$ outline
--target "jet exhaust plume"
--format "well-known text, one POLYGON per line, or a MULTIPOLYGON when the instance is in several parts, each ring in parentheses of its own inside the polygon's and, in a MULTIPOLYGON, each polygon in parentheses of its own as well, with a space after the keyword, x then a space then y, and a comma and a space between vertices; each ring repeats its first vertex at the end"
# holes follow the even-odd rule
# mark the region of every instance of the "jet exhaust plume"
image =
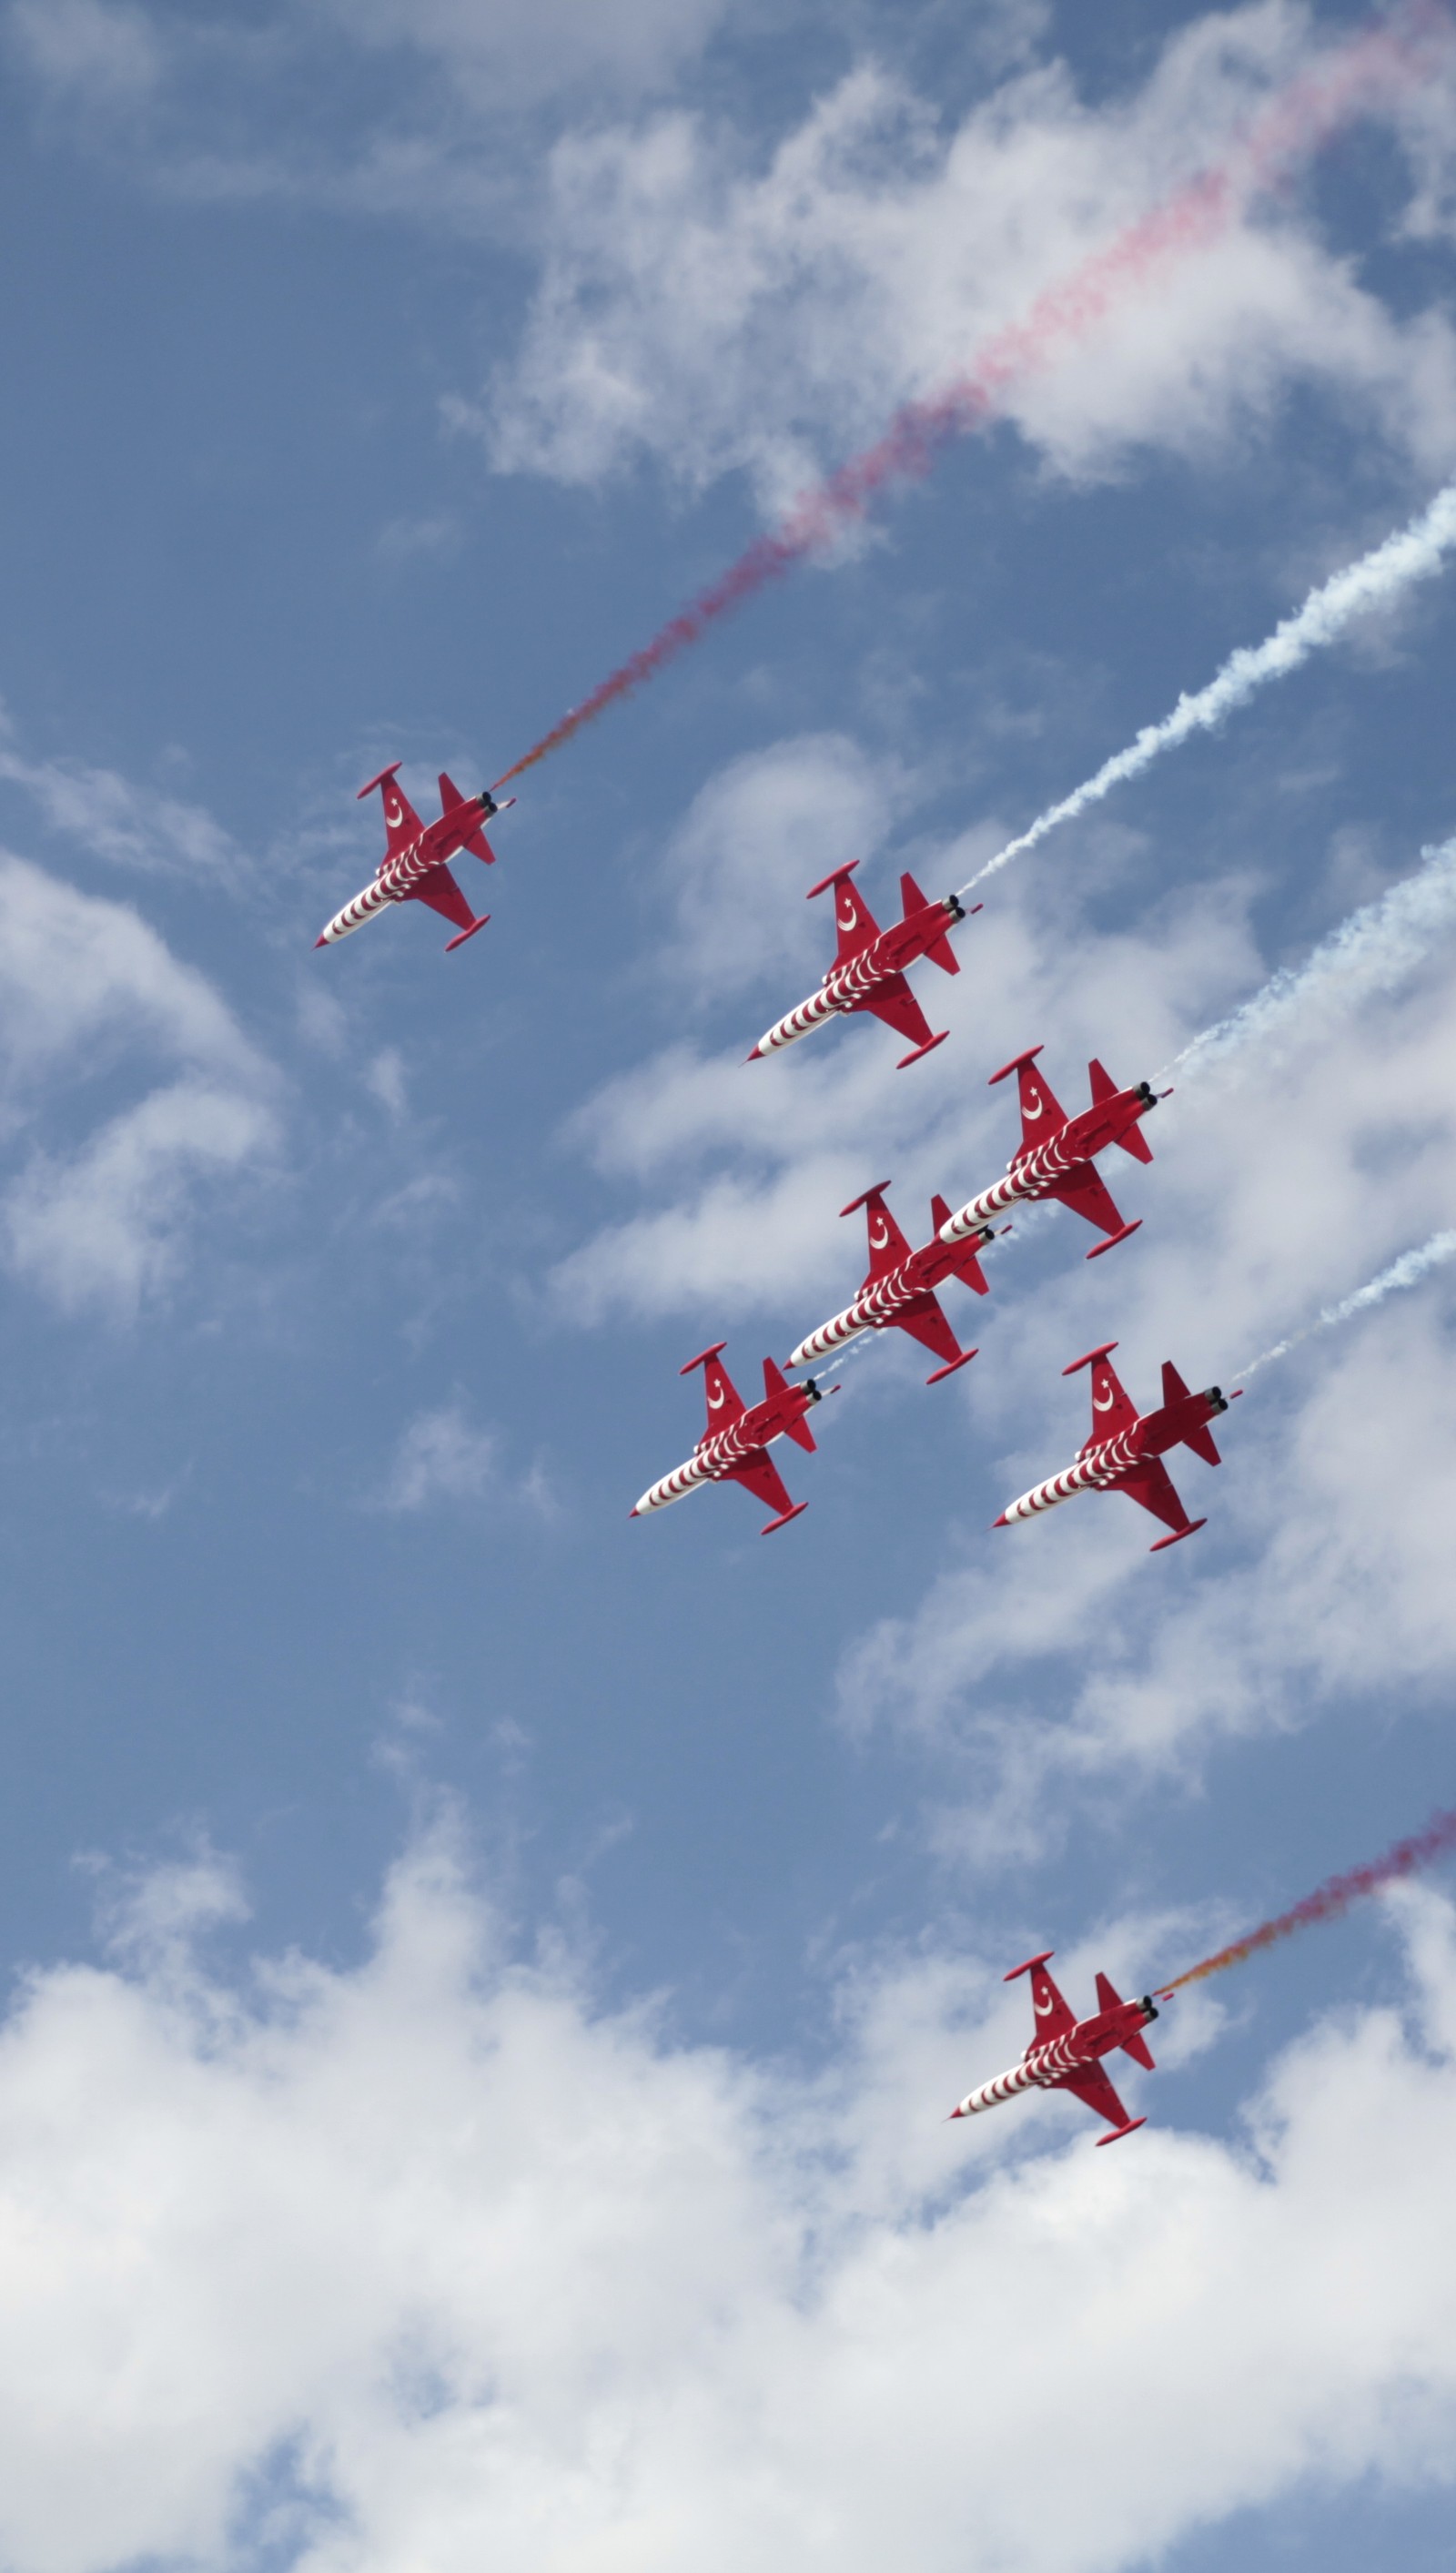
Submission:
POLYGON ((1157 2000, 1167 1999, 1181 1989, 1238 1964, 1306 1928, 1341 1916, 1356 1902, 1428 1866, 1456 1848, 1456 1811, 1440 1811, 1417 1833, 1397 1843, 1381 1857, 1333 1877, 1286 1912, 1270 1920, 1189 1969, 1153 1994, 1157 2000))
POLYGON ((1281 969, 1247 1002, 1189 1042, 1164 1070, 1185 1069, 1185 1079, 1211 1068, 1244 1047, 1275 1037, 1310 1003, 1326 999, 1347 1008, 1392 987, 1421 962, 1435 939, 1456 925, 1456 839, 1421 849, 1421 869, 1347 917, 1315 948, 1301 967, 1281 969))
POLYGON ((1445 485, 1424 511, 1369 552, 1309 593, 1299 610, 1283 620, 1259 646, 1236 648, 1210 683, 1192 695, 1182 694, 1172 712, 1160 722, 1143 727, 1131 744, 1108 759, 1088 781, 1042 813, 1026 830, 991 858, 960 892, 969 891, 1041 841, 1061 823, 1074 819, 1198 730, 1211 730, 1270 681, 1290 674, 1316 651, 1336 641, 1362 612, 1389 601, 1412 582, 1435 575, 1456 541, 1456 485, 1445 485))
POLYGON ((822 552, 889 485, 927 475, 945 445, 994 420, 1010 391, 1052 363, 1061 350, 1080 342, 1159 266, 1204 247, 1224 232, 1248 198, 1278 181, 1296 155, 1317 147, 1379 94, 1417 75, 1423 61, 1420 39, 1430 32, 1450 38, 1445 10, 1417 7, 1395 22, 1368 26, 1273 98, 1225 164, 1200 173, 1037 299, 1025 320, 994 335, 971 370, 936 396, 904 405, 880 439, 800 498, 777 528, 756 538, 720 578, 704 589, 562 718, 494 782, 497 790, 548 756, 613 704, 649 681, 731 610, 811 555, 822 552))
POLYGON ((1293 1332, 1236 1371, 1244 1382, 1257 1370, 1279 1358, 1319 1332, 1343 1322, 1383 1301, 1390 1293, 1408 1288, 1420 1283, 1431 1271, 1456 1257, 1456 1231, 1448 1230, 1436 1233, 1424 1244, 1405 1253, 1371 1281, 1335 1304, 1325 1307, 1309 1324, 1293 1332))

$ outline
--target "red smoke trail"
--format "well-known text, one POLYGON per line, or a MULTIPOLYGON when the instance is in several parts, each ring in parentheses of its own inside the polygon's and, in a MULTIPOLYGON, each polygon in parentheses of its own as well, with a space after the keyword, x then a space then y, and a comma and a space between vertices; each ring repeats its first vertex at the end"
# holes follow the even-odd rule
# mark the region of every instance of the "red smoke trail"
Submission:
POLYGON ((1155 1998, 1167 1998, 1183 1987, 1216 1974, 1312 1925, 1341 1916, 1353 1903, 1434 1862, 1456 1846, 1456 1811, 1438 1812, 1421 1832, 1400 1842, 1379 1859, 1332 1878, 1289 1910, 1200 1962, 1157 1991, 1155 1998))
POLYGON ((944 445, 992 420, 1007 392, 1053 362, 1062 348, 1080 341, 1160 264, 1212 242, 1248 197, 1277 182, 1296 153, 1316 147, 1379 94, 1420 70, 1419 33, 1451 30, 1445 10, 1426 6, 1407 14, 1408 35, 1371 27, 1331 54, 1321 68, 1292 82, 1262 114, 1226 166, 1200 174, 1036 300, 1026 320, 994 336, 972 371, 937 397, 903 406, 882 438, 799 499, 776 531, 759 536, 717 581, 704 590, 559 721, 495 783, 503 786, 548 755, 615 702, 653 677, 725 613, 828 543, 889 483, 925 476, 944 445))

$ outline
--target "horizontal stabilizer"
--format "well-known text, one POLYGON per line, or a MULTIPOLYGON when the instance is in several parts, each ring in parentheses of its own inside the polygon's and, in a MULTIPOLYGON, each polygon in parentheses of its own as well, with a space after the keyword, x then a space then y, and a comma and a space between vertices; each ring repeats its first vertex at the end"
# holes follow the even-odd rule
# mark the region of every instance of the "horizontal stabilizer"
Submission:
MULTIPOLYGON (((1122 2050, 1146 2071, 1155 2069, 1150 2053, 1139 2031, 1134 2030, 1122 2042, 1122 2050)), ((1095 1978, 1099 2012, 1105 2012, 1121 2008, 1123 2002, 1108 1978, 1099 1972, 1095 1978)))
MULTIPOLYGON (((948 974, 957 975, 962 970, 946 935, 940 935, 931 940, 923 950, 924 956, 948 974)), ((913 876, 907 872, 901 876, 902 915, 907 919, 932 907, 913 876)))
MULTIPOLYGON (((1216 1467, 1222 1460, 1206 1424, 1195 1424, 1184 1430, 1182 1442, 1207 1463, 1216 1467)), ((1189 1399, 1189 1390, 1172 1362, 1166 1360, 1161 1368, 1163 1406, 1169 1406, 1189 1399)))
POLYGON ((1145 2118, 1138 2118, 1123 2125, 1096 2139, 1098 2147, 1119 2140, 1143 2127, 1146 2122, 1145 2118))

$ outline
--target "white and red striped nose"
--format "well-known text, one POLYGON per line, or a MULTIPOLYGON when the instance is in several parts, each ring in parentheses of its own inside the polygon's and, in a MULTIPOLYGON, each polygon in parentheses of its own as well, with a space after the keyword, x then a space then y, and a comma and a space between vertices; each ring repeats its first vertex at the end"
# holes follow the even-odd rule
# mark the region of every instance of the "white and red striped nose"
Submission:
POLYGON ((319 947, 335 942, 351 934, 366 920, 398 898, 393 890, 380 879, 376 879, 336 914, 315 943, 319 947))

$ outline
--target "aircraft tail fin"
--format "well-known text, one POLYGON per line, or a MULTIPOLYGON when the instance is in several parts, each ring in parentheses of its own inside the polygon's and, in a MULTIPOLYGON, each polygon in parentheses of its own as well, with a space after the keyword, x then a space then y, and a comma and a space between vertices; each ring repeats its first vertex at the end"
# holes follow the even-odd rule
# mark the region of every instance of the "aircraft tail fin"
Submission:
MULTIPOLYGON (((792 1390, 781 1368, 771 1356, 765 1356, 763 1363, 764 1390, 765 1400, 771 1400, 792 1390)), ((816 1442, 802 1412, 786 1420, 784 1432, 799 1446, 810 1452, 816 1451, 816 1442)))
MULTIPOLYGON (((1132 1121, 1113 1140, 1133 1159, 1145 1164, 1154 1158, 1139 1125, 1132 1121)), ((1089 1066, 1092 1104, 1098 1106, 1119 1095, 1116 1086, 1099 1061, 1093 1059, 1089 1066)))
MULTIPOLYGON (((1222 1459, 1206 1424, 1197 1423, 1187 1427, 1182 1434, 1182 1442, 1209 1465, 1217 1465, 1222 1459)), ((1162 1368, 1162 1394, 1164 1407, 1189 1399, 1189 1390, 1172 1361, 1164 1361, 1162 1368)))
MULTIPOLYGON (((1135 2062, 1148 2071, 1155 2069, 1152 2057, 1140 2032, 1135 2030, 1121 2041, 1123 2051, 1135 2062)), ((1121 1998, 1107 1977, 1099 1972, 1095 1979, 1099 2012, 1104 2012, 1122 2007, 1121 1998)))
MULTIPOLYGON (((923 952, 927 959, 949 974, 959 974, 960 966, 946 934, 942 934, 929 941, 923 952)), ((900 878, 903 916, 907 919, 932 907, 911 873, 905 871, 900 878)))
MULTIPOLYGON (((440 772, 438 778, 442 814, 447 817, 467 801, 445 772, 440 772)), ((485 838, 483 831, 477 824, 462 840, 461 845, 486 863, 494 863, 494 853, 485 838)))

